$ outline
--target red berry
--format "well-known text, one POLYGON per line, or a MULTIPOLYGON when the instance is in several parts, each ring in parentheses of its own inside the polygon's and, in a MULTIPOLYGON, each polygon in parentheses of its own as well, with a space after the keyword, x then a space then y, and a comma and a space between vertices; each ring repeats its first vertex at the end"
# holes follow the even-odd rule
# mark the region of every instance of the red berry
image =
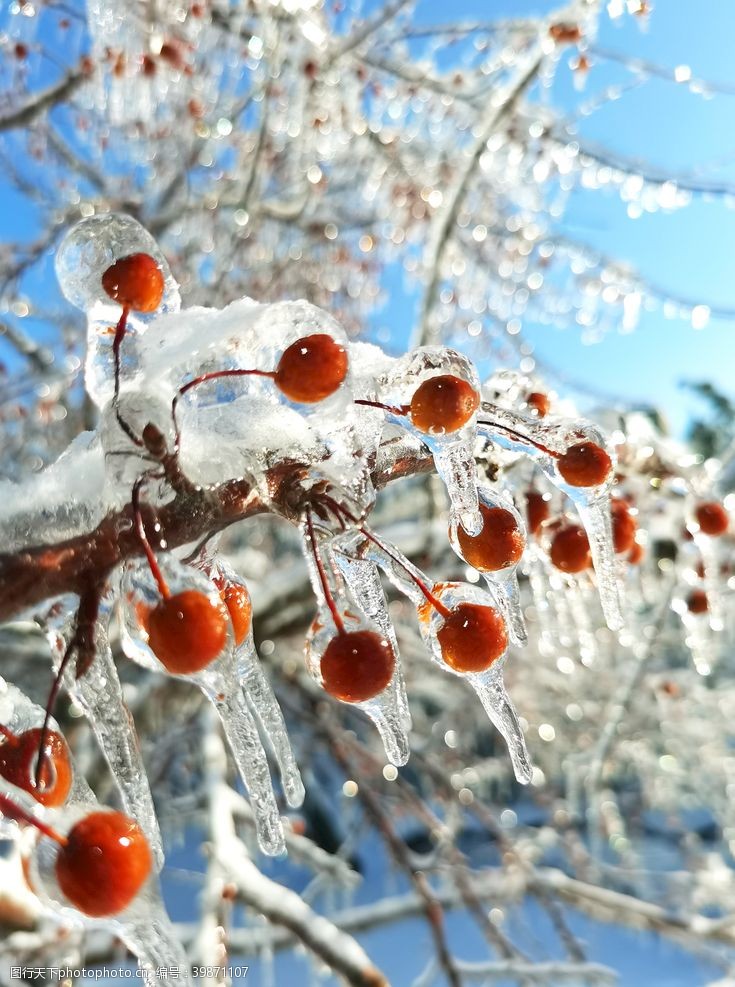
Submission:
POLYGON ((146 313, 154 312, 159 306, 163 297, 164 285, 163 273, 157 263, 150 255, 143 253, 135 253, 121 258, 108 268, 102 275, 102 287, 110 298, 135 311, 146 313))
POLYGON ((410 415, 413 425, 419 430, 428 434, 444 434, 456 432, 469 421, 479 406, 480 400, 479 393, 468 383, 455 375, 439 375, 425 380, 414 393, 410 405, 410 415))
POLYGON ((530 409, 534 410, 538 417, 545 417, 548 413, 550 409, 550 402, 548 396, 542 392, 530 392, 526 398, 526 403, 530 409))
POLYGON ((346 702, 361 702, 371 699, 383 691, 391 680, 395 665, 395 657, 389 642, 372 630, 338 633, 330 642, 322 655, 320 668, 324 689, 332 696, 346 702))
POLYGON ((467 563, 482 572, 497 571, 515 564, 521 559, 525 545, 523 535, 513 514, 502 507, 491 507, 481 504, 480 508, 483 524, 481 532, 476 536, 470 536, 461 527, 457 527, 457 538, 463 557, 467 563))
POLYGON ((477 673, 485 670, 505 652, 508 642, 505 622, 502 616, 492 607, 469 603, 461 603, 453 609, 438 632, 437 637, 443 658, 447 665, 459 672, 468 673, 477 673))
POLYGON ((642 545, 638 542, 634 542, 632 547, 628 556, 628 562, 632 565, 637 565, 641 563, 644 555, 644 550, 642 545))
POLYGON ((573 524, 568 524, 557 531, 553 537, 549 553, 552 564, 557 568, 566 573, 579 573, 590 567, 592 562, 588 537, 584 529, 580 526, 573 524))
POLYGON ((47 733, 45 745, 45 758, 40 787, 36 787, 35 778, 42 730, 35 727, 15 736, 8 736, 0 746, 0 775, 15 786, 27 792, 38 802, 46 806, 57 807, 64 803, 70 791, 72 782, 72 770, 70 754, 65 739, 53 730, 47 733))
POLYGON ((556 44, 570 44, 579 42, 583 36, 581 28, 576 24, 564 22, 560 22, 551 25, 549 29, 549 34, 556 44))
POLYGON ((16 42, 14 46, 14 54, 17 59, 21 60, 25 60, 28 56, 29 50, 27 45, 21 42, 16 42))
POLYGON ((86 915, 97 917, 113 915, 123 911, 134 899, 149 877, 152 861, 148 843, 142 831, 135 821, 119 812, 98 811, 88 815, 74 825, 68 835, 66 844, 60 848, 56 862, 56 874, 59 885, 69 902, 86 915))
POLYGON ((231 582, 225 584, 220 593, 229 613, 232 624, 235 644, 239 646, 245 639, 250 629, 252 614, 252 602, 248 591, 245 585, 231 582))
POLYGON ((571 446, 557 461, 558 471, 567 483, 576 487, 590 487, 602 484, 608 477, 612 469, 612 462, 607 452, 600 446, 592 442, 586 441, 571 446))
POLYGON ((719 536, 725 533, 729 526, 729 519, 727 513, 722 505, 717 502, 705 502, 699 504, 695 510, 695 517, 701 531, 705 534, 712 536, 719 536))
POLYGON ((687 607, 690 612, 697 615, 702 614, 709 610, 706 592, 700 589, 694 589, 687 598, 687 607))
POLYGON ((224 604, 214 604, 204 593, 194 590, 187 590, 161 600, 147 615, 148 645, 167 670, 175 674, 192 674, 204 669, 221 654, 227 639, 228 614, 224 604))
POLYGON ((613 498, 611 502, 611 510, 612 532, 614 551, 619 554, 627 552, 634 546, 637 523, 630 511, 629 505, 625 500, 618 498, 613 498))
POLYGON ((537 534, 542 524, 549 518, 550 512, 550 505, 549 501, 545 499, 543 494, 535 490, 529 490, 526 494, 526 514, 528 530, 533 535, 537 534))
POLYGON ((283 353, 279 361, 274 377, 275 384, 283 394, 291 400, 301 403, 316 403, 330 396, 341 386, 347 374, 348 368, 348 356, 344 347, 326 333, 316 333, 302 338, 290 345, 283 353))

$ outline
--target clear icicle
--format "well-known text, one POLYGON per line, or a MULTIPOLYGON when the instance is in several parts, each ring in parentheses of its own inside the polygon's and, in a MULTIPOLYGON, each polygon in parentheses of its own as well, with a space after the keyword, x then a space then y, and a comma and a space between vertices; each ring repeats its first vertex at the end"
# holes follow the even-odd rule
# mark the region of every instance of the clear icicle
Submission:
MULTIPOLYGON (((59 885, 56 875, 56 861, 59 850, 59 844, 43 834, 34 846, 31 858, 31 879, 42 903, 52 911, 88 928, 104 929, 118 936, 138 959, 141 967, 145 970, 147 983, 163 987, 169 983, 168 970, 178 968, 180 981, 188 987, 192 987, 189 963, 183 949, 178 941, 163 904, 158 878, 154 872, 130 904, 122 911, 107 917, 89 917, 79 911, 67 898, 59 885)), ((57 832, 66 835, 75 824, 92 812, 110 811, 94 801, 58 813, 49 822, 57 832)))
MULTIPOLYGON (((394 637, 387 634, 376 620, 357 617, 354 613, 330 545, 325 540, 316 546, 312 544, 308 523, 304 521, 301 526, 304 552, 319 611, 307 637, 307 666, 313 678, 321 684, 321 658, 326 648, 339 630, 335 627, 317 562, 317 552, 320 556, 328 591, 340 610, 344 628, 348 633, 366 630, 375 632, 390 642, 397 668, 398 656, 393 643, 394 637)), ((394 669, 390 682, 380 693, 367 700, 351 702, 350 705, 362 710, 374 723, 381 737, 389 760, 396 765, 406 764, 409 754, 405 723, 406 715, 405 697, 401 695, 399 673, 394 669)))
POLYGON ((522 784, 528 784, 532 777, 533 770, 523 734, 514 706, 507 693, 501 676, 491 670, 481 675, 473 675, 468 677, 492 723, 504 739, 507 746, 516 779, 522 784))
MULTIPOLYGON (((285 840, 265 754, 257 729, 239 684, 232 643, 232 628, 228 626, 228 639, 219 657, 204 669, 193 674, 174 675, 198 686, 214 705, 220 718, 239 772, 248 790, 253 807, 259 844, 264 852, 276 856, 285 850, 285 840)), ((169 674, 149 647, 147 630, 140 619, 141 612, 149 612, 160 603, 159 591, 147 566, 142 562, 132 562, 124 570, 121 595, 122 617, 122 646, 128 657, 147 668, 169 674)), ((159 563, 171 593, 196 590, 209 597, 213 604, 223 606, 216 585, 200 571, 184 564, 170 556, 164 556, 159 563)))
POLYGON ((403 764, 408 760, 409 752, 407 733, 411 727, 411 716, 402 673, 397 639, 393 625, 388 612, 387 603, 381 582, 378 567, 369 559, 357 558, 336 549, 334 556, 347 585, 359 607, 366 616, 375 623, 383 635, 390 643, 396 658, 396 665, 392 682, 390 688, 395 691, 404 731, 391 736, 391 751, 386 748, 393 764, 403 764))
POLYGON ((611 630, 619 630, 624 626, 620 585, 613 546, 609 491, 614 479, 614 459, 611 455, 612 466, 604 483, 593 487, 577 487, 569 484, 557 469, 557 460, 571 446, 587 440, 606 449, 605 437, 594 425, 582 420, 576 421, 554 418, 537 419, 518 414, 488 402, 483 402, 478 416, 478 432, 511 452, 520 452, 533 458, 555 486, 573 501, 588 535, 596 576, 598 590, 606 623, 611 630))
MULTIPOLYGON (((73 667, 69 668, 64 679, 64 686, 89 721, 120 793, 124 809, 138 822, 148 839, 158 871, 163 867, 164 859, 161 836, 151 792, 131 714, 125 701, 109 643, 108 632, 114 598, 109 586, 102 599, 95 631, 95 653, 94 660, 84 675, 77 679, 73 667)), ((58 672, 73 626, 67 621, 65 627, 57 629, 49 622, 47 636, 51 647, 54 670, 58 672)))
MULTIPOLYGON (((528 637, 521 605, 520 592, 517 575, 518 562, 510 562, 502 568, 493 570, 484 569, 479 570, 487 585, 498 592, 500 600, 513 643, 522 647, 527 641, 528 637)), ((478 492, 480 508, 501 509, 510 513, 515 521, 518 534, 525 546, 527 540, 526 527, 522 516, 509 496, 497 494, 487 487, 479 487, 478 492)), ((464 559, 458 534, 456 520, 453 515, 450 519, 450 543, 459 557, 464 559)), ((484 523, 477 534, 481 534, 484 529, 484 523)))
POLYGON ((255 819, 258 842, 265 854, 276 856, 285 852, 285 839, 277 803, 273 791, 268 762, 253 718, 241 689, 229 687, 228 681, 211 669, 199 674, 203 690, 212 703, 220 719, 224 732, 240 774, 247 788, 255 819))
MULTIPOLYGON (((255 645, 251 620, 241 641, 235 644, 235 657, 238 679, 248 702, 270 742, 279 767, 283 788, 288 804, 295 808, 303 803, 305 792, 298 765, 293 753, 283 715, 271 685, 265 673, 255 645)), ((230 587, 237 587, 249 595, 246 584, 228 565, 218 559, 203 568, 221 590, 230 587)))

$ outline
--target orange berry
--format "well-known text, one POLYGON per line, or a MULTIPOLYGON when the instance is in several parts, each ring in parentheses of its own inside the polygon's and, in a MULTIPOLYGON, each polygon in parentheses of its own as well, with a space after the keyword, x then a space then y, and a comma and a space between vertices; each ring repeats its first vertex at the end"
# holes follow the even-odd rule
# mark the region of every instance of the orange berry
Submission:
POLYGON ((484 525, 477 536, 469 536, 461 527, 457 527, 457 538, 463 557, 467 563, 482 572, 498 571, 515 564, 521 559, 525 545, 523 535, 513 514, 502 507, 489 507, 480 503, 480 511, 484 525))
POLYGON ((164 279, 162 271, 154 259, 150 255, 143 253, 135 253, 121 258, 109 267, 102 275, 102 287, 110 298, 135 311, 146 313, 154 312, 160 305, 164 290, 164 279))
POLYGON ((637 526, 636 518, 630 513, 629 504, 624 500, 619 498, 613 498, 611 502, 611 510, 612 532, 614 551, 619 554, 625 553, 633 548, 637 526))
POLYGON ((551 25, 549 29, 549 33, 552 39, 558 44, 570 44, 579 42, 583 36, 581 28, 577 25, 572 23, 559 22, 551 25))
POLYGON ((59 885, 67 899, 80 911, 89 916, 99 917, 117 914, 127 908, 146 882, 151 871, 152 858, 146 837, 135 821, 119 812, 97 811, 88 815, 74 825, 68 835, 66 844, 60 848, 56 862, 56 874, 59 885))
POLYGON ((341 386, 347 374, 348 368, 348 357, 345 348, 326 333, 316 333, 302 338, 290 345, 283 353, 279 361, 274 377, 275 384, 288 399, 301 403, 316 403, 330 396, 341 386))
POLYGON ((444 662, 456 671, 464 673, 478 673, 486 670, 505 652, 508 642, 505 622, 500 613, 491 607, 472 603, 461 603, 453 609, 438 632, 437 637, 444 662))
POLYGON ((162 600, 150 612, 147 618, 149 647, 167 670, 175 674, 190 674, 198 672, 205 668, 221 654, 227 639, 228 614, 224 604, 214 604, 204 593, 194 590, 187 590, 162 600))
POLYGON ((410 405, 410 415, 412 423, 419 431, 429 434, 443 434, 456 432, 469 421, 479 406, 480 402, 479 393, 468 383, 455 375, 439 375, 425 380, 414 393, 410 405))
POLYGON ((579 487, 590 487, 602 484, 608 477, 612 469, 612 462, 607 452, 600 446, 593 442, 585 441, 571 446, 557 461, 557 469, 565 481, 572 486, 579 487))
POLYGON ((698 615, 707 612, 709 608, 706 592, 700 589, 694 589, 687 598, 687 607, 690 612, 698 615))
POLYGON ((526 403, 530 409, 534 410, 538 417, 544 417, 549 413, 550 407, 550 401, 547 395, 542 392, 530 392, 526 398, 526 403))
POLYGON ((550 505, 549 501, 545 499, 543 494, 535 490, 529 490, 526 494, 526 514, 528 530, 533 535, 537 534, 541 526, 548 518, 550 514, 550 505))
POLYGON ((563 572, 572 574, 581 572, 590 567, 592 562, 588 537, 584 529, 580 526, 573 524, 568 524, 557 531, 552 540, 549 554, 552 564, 563 572))
POLYGON ((322 655, 320 667, 324 690, 342 701, 355 703, 369 700, 383 691, 391 680, 395 665, 395 657, 389 642, 372 630, 339 633, 332 639, 322 655))
POLYGON ((40 787, 36 787, 35 776, 42 730, 34 727, 15 736, 8 736, 0 746, 0 775, 15 786, 27 792, 40 804, 53 807, 61 806, 66 800, 72 785, 72 769, 69 748, 64 738, 55 731, 48 731, 45 743, 45 758, 40 787))
POLYGON ((250 629, 252 614, 252 604, 248 590, 244 585, 236 583, 226 583, 220 593, 229 613, 233 628, 235 644, 239 646, 245 639, 250 629))
POLYGON ((629 554, 628 555, 628 562, 632 565, 636 565, 640 564, 644 556, 644 550, 642 545, 638 542, 634 542, 629 554))
POLYGON ((717 502, 704 502, 696 506, 695 513, 695 517, 701 531, 705 534, 712 536, 719 536, 725 533, 729 526, 729 519, 727 513, 722 505, 717 502))

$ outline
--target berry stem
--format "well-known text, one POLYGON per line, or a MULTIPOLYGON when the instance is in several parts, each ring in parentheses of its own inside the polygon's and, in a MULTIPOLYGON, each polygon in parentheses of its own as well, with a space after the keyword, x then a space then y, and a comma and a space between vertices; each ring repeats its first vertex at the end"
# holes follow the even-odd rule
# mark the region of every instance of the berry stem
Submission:
POLYGON ((178 450, 180 443, 180 432, 176 414, 179 399, 191 389, 205 382, 212 380, 232 377, 251 376, 259 376, 275 379, 275 372, 252 369, 229 369, 210 372, 196 377, 182 386, 174 397, 172 403, 172 414, 175 436, 174 449, 178 450))
POLYGON ((400 416, 405 416, 408 410, 408 406, 392 406, 377 402, 372 401, 365 399, 356 399, 352 402, 358 405, 376 408, 400 416))
POLYGON ((507 433, 513 438, 518 439, 531 445, 550 456, 557 459, 564 454, 553 450, 539 442, 520 432, 513 429, 506 425, 491 421, 482 421, 478 420, 477 425, 491 427, 497 431, 507 433))
POLYGON ((121 371, 120 352, 122 343, 127 331, 127 320, 130 310, 130 306, 123 306, 121 315, 116 327, 112 347, 114 362, 114 397, 113 401, 116 419, 121 428, 136 446, 142 447, 143 443, 130 425, 122 416, 119 409, 120 375, 121 371))
POLYGON ((15 734, 6 727, 0 724, 0 735, 4 736, 7 740, 11 740, 15 739, 15 734))
MULTIPOLYGON (((431 605, 445 618, 449 617, 451 612, 406 565, 401 558, 397 556, 366 526, 360 526, 359 531, 383 551, 393 561, 398 564, 416 585, 431 605)), ((357 524, 357 519, 342 505, 331 497, 325 494, 324 499, 334 512, 342 515, 352 522, 357 524)))
POLYGON ((306 512, 306 524, 315 563, 326 602, 332 616, 338 634, 342 635, 346 633, 343 620, 329 587, 324 565, 318 549, 314 527, 311 509, 307 507, 306 512))
POLYGON ((147 559, 149 567, 163 599, 168 599, 171 595, 169 588, 162 573, 146 533, 140 503, 140 494, 142 486, 147 480, 147 476, 141 476, 136 480, 132 491, 131 500, 137 534, 147 559))
POLYGON ((44 835, 50 838, 63 847, 68 845, 68 839, 47 825, 3 794, 0 794, 0 813, 7 818, 32 825, 44 835))
POLYGON ((49 731, 50 721, 66 670, 72 659, 79 654, 83 646, 87 660, 99 609, 100 597, 99 592, 92 587, 81 594, 74 632, 69 641, 61 661, 49 693, 40 734, 34 780, 37 790, 43 790, 43 775, 47 759, 46 747, 49 731))

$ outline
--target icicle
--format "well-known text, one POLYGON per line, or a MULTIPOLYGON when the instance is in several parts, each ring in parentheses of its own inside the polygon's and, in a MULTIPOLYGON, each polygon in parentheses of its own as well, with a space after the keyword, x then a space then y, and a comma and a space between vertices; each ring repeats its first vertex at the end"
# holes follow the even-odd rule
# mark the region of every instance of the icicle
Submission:
MULTIPOLYGON (((387 603, 381 582, 378 568, 373 561, 352 556, 347 546, 344 551, 337 547, 334 553, 334 558, 352 595, 365 616, 374 622, 384 636, 390 643, 396 658, 396 666, 390 688, 395 691, 397 703, 400 710, 404 732, 390 737, 394 749, 387 751, 393 764, 403 764, 408 760, 409 750, 407 734, 411 727, 411 716, 402 673, 397 638, 388 611, 387 603)), ((363 545, 365 540, 361 537, 363 545)))
MULTIPOLYGON (((85 915, 69 900, 60 887, 56 872, 59 844, 48 836, 42 834, 31 855, 31 881, 41 901, 54 912, 91 928, 102 928, 117 935, 138 959, 148 982, 165 987, 168 983, 169 970, 178 968, 179 978, 184 984, 192 985, 188 960, 177 939, 163 904, 158 880, 153 871, 136 896, 124 910, 112 915, 98 918, 85 915)), ((54 830, 65 836, 74 825, 91 813, 111 811, 91 801, 56 814, 49 821, 54 830)))
POLYGON ((311 514, 301 524, 304 553, 318 606, 318 612, 307 636, 306 649, 307 666, 313 678, 326 688, 322 670, 322 663, 328 648, 343 635, 367 633, 372 636, 380 654, 386 657, 377 642, 387 643, 392 655, 392 665, 381 690, 365 699, 339 699, 365 712, 375 724, 390 760, 397 765, 406 763, 409 751, 405 730, 405 705, 400 694, 399 678, 396 672, 398 657, 393 645, 393 639, 373 618, 367 619, 356 614, 336 568, 337 564, 327 541, 318 542, 311 514))
POLYGON ((590 443, 606 453, 605 439, 601 432, 588 422, 546 418, 540 419, 519 415, 484 401, 478 417, 478 431, 492 441, 509 450, 523 453, 533 458, 552 482, 573 501, 588 535, 600 598, 607 625, 612 630, 620 630, 624 624, 621 605, 620 590, 612 539, 609 491, 614 479, 614 459, 610 457, 610 467, 603 482, 593 486, 573 486, 559 469, 559 462, 573 446, 590 443))
POLYGON ((709 623, 712 630, 718 632, 722 631, 725 625, 724 616, 724 605, 721 587, 721 572, 722 558, 720 549, 722 540, 699 531, 693 535, 694 542, 700 553, 704 572, 704 584, 708 605, 709 623))
MULTIPOLYGON (((125 701, 109 643, 108 632, 114 601, 114 590, 108 586, 101 600, 95 631, 95 648, 94 659, 83 676, 76 678, 74 667, 69 668, 64 679, 64 685, 70 696, 83 711, 89 721, 118 788, 126 811, 138 821, 150 844, 158 871, 162 868, 164 861, 162 842, 154 805, 131 714, 125 701)), ((58 672, 73 626, 67 618, 60 627, 57 619, 49 619, 47 623, 47 638, 51 647, 54 670, 58 672)))
POLYGON ((245 582, 219 558, 212 562, 208 574, 223 595, 232 619, 235 644, 235 659, 239 682, 252 709, 270 742, 278 764, 284 791, 288 804, 293 807, 299 807, 303 802, 305 792, 299 769, 292 751, 284 718, 255 646, 252 627, 250 598, 245 582), (244 607, 243 600, 247 600, 247 627, 244 627, 231 602, 233 591, 240 607, 244 607))
MULTIPOLYGON (((122 645, 126 655, 144 667, 185 679, 198 686, 216 708, 238 769, 248 790, 254 811, 259 845, 265 853, 276 856, 285 850, 284 834, 271 782, 267 759, 255 724, 239 685, 234 655, 231 628, 228 623, 226 643, 218 656, 207 666, 193 673, 179 673, 167 669, 149 647, 148 616, 161 602, 159 590, 147 566, 140 562, 129 563, 124 571, 122 585, 122 645)), ((197 570, 184 565, 174 558, 165 555, 159 563, 171 593, 196 592, 203 594, 214 606, 223 609, 224 605, 213 583, 197 570)))
MULTIPOLYGON (((501 510, 511 515, 516 527, 511 538, 511 550, 506 558, 489 560, 484 565, 481 558, 475 558, 476 567, 489 586, 497 589, 514 643, 521 646, 525 644, 528 636, 522 611, 517 573, 517 569, 527 538, 525 524, 522 517, 509 495, 496 493, 487 487, 479 487, 478 492, 481 513, 483 518, 483 527, 477 538, 481 537, 485 529, 486 512, 501 510)), ((456 520, 453 515, 450 519, 450 541, 455 552, 471 566, 474 562, 465 558, 461 545, 462 540, 456 520)), ((477 556, 483 554, 478 548, 477 556)))

